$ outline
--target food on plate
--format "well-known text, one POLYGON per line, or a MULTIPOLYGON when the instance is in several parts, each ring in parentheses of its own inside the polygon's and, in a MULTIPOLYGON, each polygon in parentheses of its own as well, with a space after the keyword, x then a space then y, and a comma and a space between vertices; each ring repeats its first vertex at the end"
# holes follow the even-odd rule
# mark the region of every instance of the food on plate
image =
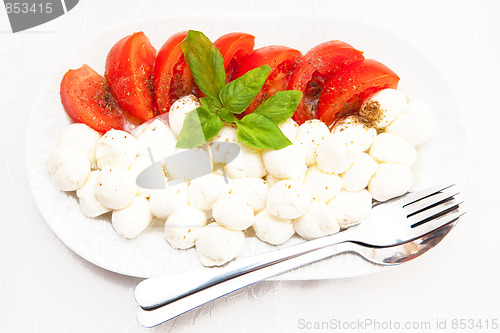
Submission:
POLYGON ((57 146, 47 159, 47 169, 56 187, 62 191, 75 191, 83 214, 91 218, 109 214, 112 226, 121 237, 134 238, 147 231, 154 220, 164 223, 164 239, 174 249, 195 248, 199 261, 206 266, 220 266, 241 255, 245 247, 245 237, 254 237, 273 245, 283 244, 295 235, 304 239, 312 239, 335 233, 360 223, 369 215, 374 201, 385 201, 408 192, 415 183, 412 168, 418 157, 418 146, 430 139, 433 131, 432 113, 419 101, 410 101, 397 87, 400 78, 385 65, 364 57, 362 52, 341 41, 323 42, 306 53, 284 46, 266 46, 255 49, 255 37, 246 33, 229 33, 212 42, 201 32, 185 31, 174 35, 156 52, 145 35, 139 32, 126 37, 113 46, 106 60, 106 79, 85 65, 64 75, 61 85, 62 105, 74 122, 61 133, 57 146), (150 188, 143 185, 144 171, 154 167, 158 174, 150 188))

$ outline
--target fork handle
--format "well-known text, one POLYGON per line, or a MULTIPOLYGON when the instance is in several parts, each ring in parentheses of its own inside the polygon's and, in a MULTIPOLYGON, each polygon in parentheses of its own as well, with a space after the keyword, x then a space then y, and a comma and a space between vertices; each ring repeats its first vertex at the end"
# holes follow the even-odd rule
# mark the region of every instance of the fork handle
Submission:
POLYGON ((205 268, 163 276, 146 279, 139 283, 135 291, 135 297, 138 304, 147 311, 172 302, 199 291, 218 284, 249 272, 256 271, 265 267, 329 246, 349 240, 350 231, 354 229, 354 227, 343 232, 312 240, 289 247, 234 261, 224 266, 220 267, 205 268))
POLYGON ((145 327, 153 327, 184 313, 227 294, 265 279, 278 275, 282 273, 319 260, 330 257, 343 252, 355 251, 350 245, 353 243, 346 243, 329 246, 313 251, 255 270, 246 273, 233 278, 222 281, 219 283, 185 296, 170 303, 149 311, 138 306, 137 313, 137 319, 140 324, 145 327))

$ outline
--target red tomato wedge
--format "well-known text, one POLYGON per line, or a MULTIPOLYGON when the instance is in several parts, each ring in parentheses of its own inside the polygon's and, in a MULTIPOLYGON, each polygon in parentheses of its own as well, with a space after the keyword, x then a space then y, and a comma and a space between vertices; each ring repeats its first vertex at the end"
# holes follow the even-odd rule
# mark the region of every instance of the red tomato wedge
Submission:
POLYGON ((307 120, 317 118, 316 111, 316 106, 322 90, 327 79, 341 68, 348 64, 364 59, 362 52, 355 49, 350 45, 341 41, 329 41, 319 44, 313 48, 304 55, 295 68, 290 78, 288 89, 293 90, 300 90, 303 94, 303 98, 298 106, 293 118, 299 125, 307 120))
POLYGON ((105 75, 112 93, 123 110, 127 111, 133 116, 145 121, 155 116, 154 112, 151 83, 156 52, 155 48, 151 44, 148 38, 141 32, 137 32, 118 41, 110 50, 107 57, 105 75))
POLYGON ((161 114, 169 111, 170 107, 174 101, 184 96, 191 94, 199 95, 193 76, 187 65, 180 45, 187 35, 187 31, 182 31, 170 37, 160 49, 156 57, 154 68, 154 97, 156 109, 161 114))
POLYGON ((105 79, 93 70, 88 65, 84 65, 77 70, 69 70, 63 77, 60 87, 61 100, 64 108, 67 113, 74 121, 83 123, 100 132, 105 132, 111 129, 123 129, 124 122, 124 118, 117 106, 117 104, 110 92, 105 79))
POLYGON ((317 108, 317 113, 321 120, 328 125, 330 125, 340 118, 344 116, 358 112, 363 101, 370 95, 380 90, 388 88, 396 89, 400 78, 390 69, 381 63, 370 59, 366 59, 349 64, 340 70, 327 81, 319 100, 317 108))
POLYGON ((271 72, 263 87, 259 93, 250 104, 248 108, 245 110, 244 114, 252 113, 261 103, 279 91, 287 90, 288 85, 291 73, 302 56, 301 52, 295 49, 284 46, 278 46, 274 45, 261 48, 253 51, 240 65, 238 77, 253 69, 266 64, 271 67, 271 72))
POLYGON ((218 48, 222 55, 224 60, 224 67, 226 72, 227 82, 231 81, 237 76, 240 63, 252 52, 255 44, 255 38, 252 34, 237 32, 224 34, 213 43, 218 48))

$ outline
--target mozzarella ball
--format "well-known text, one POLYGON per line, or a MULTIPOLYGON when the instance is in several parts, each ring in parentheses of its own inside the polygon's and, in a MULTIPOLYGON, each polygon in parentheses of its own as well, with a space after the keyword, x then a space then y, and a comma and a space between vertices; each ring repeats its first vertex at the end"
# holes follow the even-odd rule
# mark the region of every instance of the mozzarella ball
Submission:
POLYGON ((407 192, 411 189, 413 182, 413 174, 408 166, 397 164, 384 163, 379 166, 377 171, 371 180, 368 186, 368 190, 375 200, 381 201, 385 201, 403 194, 407 192))
POLYGON ((194 207, 190 206, 184 206, 173 212, 166 220, 164 228, 164 236, 168 242, 173 248, 180 249, 186 249, 194 246, 196 240, 197 232, 206 225, 207 220, 207 216, 205 212, 194 207))
POLYGON ((283 179, 275 177, 271 174, 268 173, 265 177, 265 180, 268 186, 268 188, 270 188, 275 184, 278 182, 283 180, 283 179))
POLYGON ((307 189, 303 184, 291 179, 287 179, 277 183, 269 190, 266 202, 267 204, 267 209, 269 213, 277 217, 285 219, 292 219, 297 218, 305 213, 311 204, 311 197, 307 189))
POLYGON ((188 188, 188 203, 202 210, 209 210, 214 203, 221 197, 229 193, 230 189, 230 185, 226 183, 226 179, 222 176, 212 173, 211 173, 191 181, 188 188))
POLYGON ((371 178, 376 172, 378 167, 378 163, 369 155, 365 153, 361 153, 358 157, 353 164, 347 171, 340 175, 342 182, 342 188, 347 191, 354 192, 360 191, 366 188, 371 178))
POLYGON ((245 202, 248 205, 252 208, 255 213, 265 208, 266 204, 266 200, 269 189, 268 184, 263 179, 255 177, 245 177, 241 178, 235 179, 230 182, 231 188, 230 193, 238 196, 242 198, 245 202))
POLYGON ((299 125, 291 118, 290 118, 278 126, 283 134, 292 142, 296 142, 295 141, 297 137, 299 125))
POLYGON ((175 152, 176 137, 166 123, 159 119, 155 119, 142 124, 133 130, 132 134, 136 137, 138 145, 138 156, 150 157, 149 150, 150 150, 155 161, 163 159, 175 152))
MULTIPOLYGON (((189 95, 179 99, 173 103, 168 114, 169 124, 172 131, 176 136, 178 136, 183 126, 184 121, 188 113, 196 109, 201 105, 197 98, 193 95, 189 95)), ((168 111, 165 110, 161 112, 168 111)))
POLYGON ((110 209, 106 207, 99 202, 96 196, 95 190, 96 190, 97 175, 101 172, 98 170, 91 172, 82 187, 79 188, 76 192, 77 196, 79 199, 79 204, 83 214, 87 217, 93 218, 101 215, 105 213, 110 211, 110 209))
POLYGON ((359 154, 361 152, 357 146, 349 145, 343 136, 335 134, 331 134, 325 138, 319 145, 316 152, 316 161, 319 168, 322 172, 340 174, 348 170, 354 162, 359 154))
POLYGON ((98 167, 102 168, 105 166, 116 166, 128 169, 135 160, 138 152, 138 144, 136 138, 132 135, 124 131, 111 129, 102 136, 96 146, 96 158, 98 167))
POLYGON ((332 209, 322 202, 313 202, 306 213, 293 221, 293 225, 296 232, 302 237, 306 239, 312 239, 320 237, 339 232, 340 228, 339 224, 336 221, 332 209))
POLYGON ((334 125, 331 131, 332 134, 338 135, 342 136, 347 144, 350 145, 357 146, 360 151, 365 151, 369 149, 375 140, 377 133, 376 129, 372 127, 367 126, 358 116, 348 116, 337 121, 334 125))
POLYGON ((328 203, 328 205, 332 210, 336 221, 342 228, 346 228, 358 224, 368 217, 372 207, 372 198, 370 194, 367 190, 361 190, 363 191, 355 192, 341 191, 337 196, 328 203))
POLYGON ((133 179, 134 182, 137 186, 137 195, 139 195, 145 197, 150 197, 152 190, 152 189, 140 187, 137 183, 137 177, 145 170, 152 165, 152 163, 149 157, 142 156, 138 156, 134 162, 132 164, 129 169, 130 174, 133 179))
POLYGON ((410 101, 407 106, 405 111, 389 125, 385 128, 385 132, 397 135, 405 139, 413 145, 417 146, 426 142, 431 138, 434 130, 434 122, 431 113, 425 104, 417 101, 410 101))
POLYGON ((362 105, 359 114, 363 118, 370 124, 374 124, 376 128, 384 128, 400 115, 403 112, 407 105, 407 99, 400 91, 393 89, 384 89, 369 97, 362 105))
POLYGON ((369 153, 374 159, 380 163, 390 163, 403 164, 409 166, 413 165, 416 160, 416 150, 409 142, 396 135, 388 133, 380 133, 377 137, 372 147, 370 148, 369 153))
POLYGON ((215 221, 229 229, 236 230, 245 230, 252 225, 255 219, 253 209, 247 204, 243 198, 233 194, 229 194, 218 199, 212 206, 212 216, 215 220, 215 221))
POLYGON ((268 173, 272 174, 274 177, 284 179, 302 179, 307 169, 306 161, 304 152, 298 144, 293 144, 279 150, 264 150, 262 154, 263 161, 268 173))
POLYGON ((106 207, 113 209, 121 209, 130 204, 136 195, 137 191, 137 186, 133 178, 129 172, 119 167, 112 167, 106 166, 98 174, 96 180, 96 187, 95 191, 97 199, 106 207))
POLYGON ((48 171, 53 182, 60 191, 74 191, 81 187, 85 182, 91 171, 89 160, 86 154, 79 150, 65 146, 60 146, 55 148, 49 156, 46 163, 48 171))
POLYGON ((97 163, 96 159, 95 154, 96 145, 100 138, 101 138, 101 134, 85 124, 81 123, 73 123, 68 126, 63 130, 59 136, 58 142, 58 146, 65 146, 81 151, 86 154, 92 167, 95 168, 97 167, 97 163))
POLYGON ((209 141, 214 142, 227 142, 238 143, 239 141, 237 137, 237 128, 234 126, 227 124, 225 124, 215 137, 214 137, 209 141))
POLYGON ((151 210, 153 214, 157 217, 161 219, 165 219, 167 218, 178 209, 188 206, 187 191, 188 186, 187 183, 180 183, 174 184, 170 181, 167 185, 166 189, 160 189, 152 191, 149 201, 151 210))
POLYGON ((111 219, 113 227, 118 234, 125 238, 131 239, 136 237, 148 228, 152 221, 153 216, 150 210, 148 202, 146 198, 137 196, 133 200, 129 205, 121 209, 113 211, 111 219))
POLYGON ((316 166, 312 166, 307 170, 305 179, 304 184, 312 198, 312 202, 313 201, 327 202, 337 195, 340 191, 342 187, 342 182, 340 177, 335 174, 331 174, 323 172, 316 166))
POLYGON ((316 150, 319 144, 330 132, 328 128, 325 123, 320 120, 314 119, 305 122, 299 126, 297 134, 297 142, 300 147, 305 151, 305 161, 308 166, 316 164, 316 150))
POLYGON ((230 178, 255 177, 263 177, 266 173, 260 150, 247 146, 243 144, 239 144, 240 149, 239 153, 236 158, 225 166, 227 174, 230 178))
POLYGON ((264 209, 255 216, 255 221, 253 225, 253 228, 257 237, 261 240, 274 245, 278 245, 283 243, 292 237, 295 232, 291 219, 282 219, 270 214, 268 210, 264 209))
POLYGON ((165 159, 165 166, 169 179, 182 180, 187 182, 194 179, 210 173, 214 170, 212 164, 209 154, 202 148, 194 148, 187 150, 181 149, 176 151, 176 153, 165 159))
POLYGON ((198 230, 196 242, 196 249, 198 258, 203 266, 220 266, 230 261, 241 254, 243 252, 245 245, 245 237, 242 231, 238 230, 230 230, 214 222, 198 230))

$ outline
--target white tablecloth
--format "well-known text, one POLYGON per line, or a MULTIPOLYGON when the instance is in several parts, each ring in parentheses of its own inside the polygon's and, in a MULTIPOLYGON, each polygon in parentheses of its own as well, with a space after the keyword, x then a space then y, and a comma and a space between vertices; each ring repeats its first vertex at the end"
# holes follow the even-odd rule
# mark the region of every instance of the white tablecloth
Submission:
POLYGON ((454 88, 463 106, 469 127, 471 171, 464 189, 468 212, 451 234, 430 253, 409 263, 373 275, 339 280, 280 282, 267 281, 236 292, 181 316, 152 330, 156 332, 256 332, 342 331, 338 327, 350 327, 352 331, 390 330, 400 324, 421 328, 414 331, 433 332, 456 331, 462 323, 470 332, 494 331, 494 321, 500 326, 500 273, 497 252, 500 227, 496 213, 500 168, 498 127, 500 123, 499 103, 500 49, 498 40, 500 1, 426 1, 414 2, 390 1, 239 1, 154 1, 82 0, 73 10, 56 20, 21 33, 11 34, 5 10, 0 9, 0 157, 0 314, 0 332, 147 332, 136 322, 133 290, 140 280, 105 271, 80 258, 58 240, 39 214, 29 189, 24 164, 24 137, 27 118, 37 91, 59 58, 88 36, 120 23, 148 18, 195 15, 224 16, 238 15, 265 16, 328 16, 361 20, 395 32, 411 40, 437 64, 454 88), (76 35, 67 36, 67 26, 78 27, 76 35), (473 324, 482 324, 482 328, 468 329, 473 324))

